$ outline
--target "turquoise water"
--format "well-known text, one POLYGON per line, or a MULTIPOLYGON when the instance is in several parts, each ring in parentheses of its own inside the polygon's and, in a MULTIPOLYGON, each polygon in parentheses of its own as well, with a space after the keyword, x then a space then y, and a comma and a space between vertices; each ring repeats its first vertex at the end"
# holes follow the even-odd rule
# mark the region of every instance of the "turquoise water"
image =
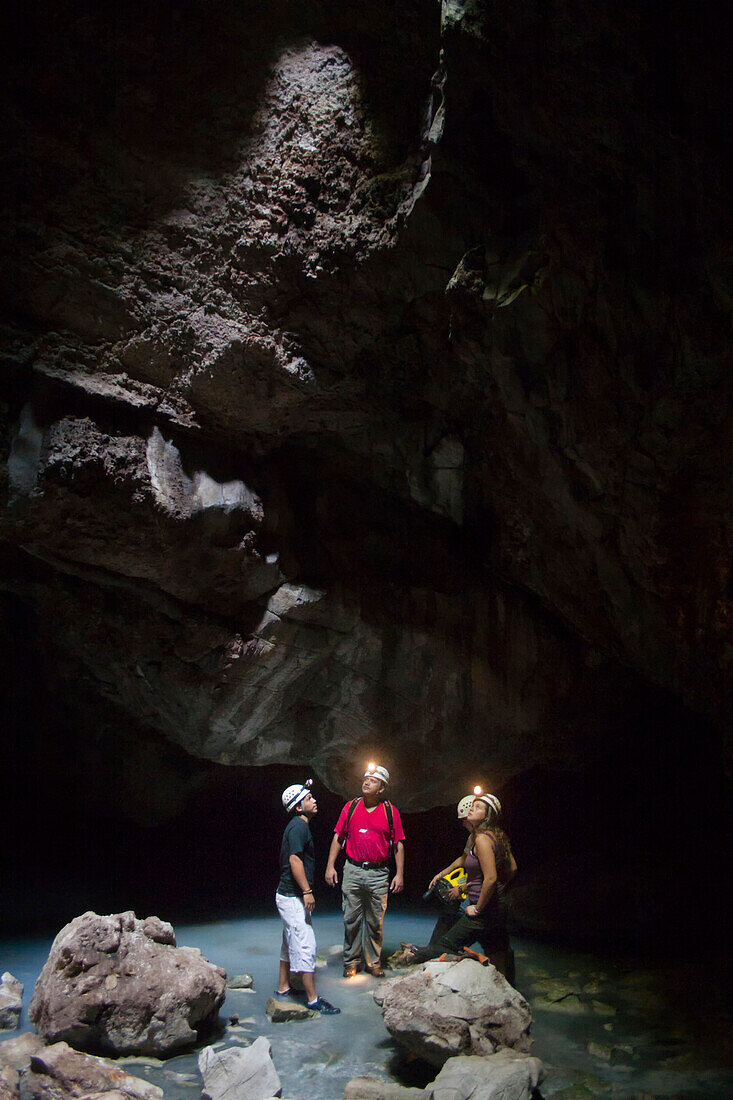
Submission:
MULTIPOLYGON (((642 968, 621 958, 571 952, 545 944, 515 939, 517 987, 533 1005, 533 1052, 544 1061, 547 1072, 541 1096, 575 1100, 591 1096, 682 1099, 733 1096, 729 1019, 713 974, 679 962, 642 968)), ((275 1025, 265 1017, 265 1003, 275 986, 281 934, 278 917, 256 917, 176 927, 177 943, 199 947, 205 956, 231 973, 252 973, 256 991, 228 991, 221 1019, 237 1014, 241 1019, 219 1041, 223 1045, 249 1042, 261 1034, 268 1037, 285 1096, 297 1100, 338 1100, 350 1078, 362 1074, 423 1086, 434 1072, 404 1061, 385 1029, 371 994, 379 981, 363 974, 347 982, 341 977, 341 918, 337 914, 315 917, 319 954, 325 962, 317 972, 318 991, 343 1010, 340 1016, 275 1025)), ((169 1100, 198 1100, 201 1084, 194 1052, 161 1062, 153 1059, 123 1059, 130 1071, 161 1086, 169 1100)), ((50 939, 0 941, 0 971, 9 970, 25 984, 24 1009, 19 1031, 28 1030, 27 1009, 34 983, 49 951, 50 939)), ((388 912, 384 945, 395 949, 400 941, 427 942, 433 922, 432 916, 388 912)))

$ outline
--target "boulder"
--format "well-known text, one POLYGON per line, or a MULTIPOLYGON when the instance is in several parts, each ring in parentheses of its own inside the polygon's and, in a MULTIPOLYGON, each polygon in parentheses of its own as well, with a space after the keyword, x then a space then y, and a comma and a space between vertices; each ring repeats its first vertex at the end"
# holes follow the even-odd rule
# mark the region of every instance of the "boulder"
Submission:
POLYGON ((43 1046, 43 1041, 37 1036, 31 1032, 0 1042, 0 1100, 16 1100, 20 1096, 19 1085, 21 1072, 29 1067, 31 1055, 43 1046))
POLYGON ((473 959, 425 963, 405 976, 392 979, 375 992, 374 999, 382 1009, 386 1026, 395 1039, 410 1052, 440 1067, 447 1059, 457 1055, 491 1055, 501 1046, 527 1053, 531 1042, 529 1035, 532 1018, 528 1003, 491 964, 484 966, 473 959))
POLYGON ((214 1023, 225 997, 226 972, 206 960, 197 948, 177 947, 172 927, 153 916, 139 921, 133 912, 104 916, 89 911, 66 925, 55 939, 47 961, 37 981, 30 1007, 30 1019, 48 1042, 67 1041, 80 1050, 96 1049, 117 1054, 150 1054, 162 1057, 194 1042, 198 1034, 214 1023))
POLYGON ((423 1089, 405 1087, 395 1083, 381 1080, 367 1076, 360 1076, 351 1080, 346 1087, 343 1100, 423 1100, 426 1094, 423 1089))
POLYGON ((113 1094, 116 1100, 121 1096, 125 1100, 163 1100, 163 1090, 158 1087, 129 1074, 108 1060, 77 1052, 63 1041, 37 1051, 31 1058, 29 1071, 24 1072, 22 1082, 24 1100, 63 1100, 93 1096, 113 1094))
POLYGON ((22 1008, 23 984, 10 973, 4 972, 0 981, 0 1030, 16 1029, 22 1008))
POLYGON ((199 1055, 198 1066, 204 1080, 203 1100, 239 1100, 244 1097, 248 1100, 268 1100, 281 1095, 281 1084, 271 1056, 271 1046, 264 1036, 260 1036, 248 1048, 234 1047, 218 1050, 206 1046, 199 1055))
POLYGON ((315 1011, 308 1009, 306 1005, 285 999, 281 1000, 271 996, 266 1003, 266 1015, 274 1022, 283 1022, 309 1019, 317 1015, 315 1011))
POLYGON ((503 1049, 492 1055, 486 1056, 459 1056, 448 1060, 431 1086, 424 1091, 425 1100, 529 1100, 544 1076, 542 1062, 535 1057, 509 1049, 503 1049))

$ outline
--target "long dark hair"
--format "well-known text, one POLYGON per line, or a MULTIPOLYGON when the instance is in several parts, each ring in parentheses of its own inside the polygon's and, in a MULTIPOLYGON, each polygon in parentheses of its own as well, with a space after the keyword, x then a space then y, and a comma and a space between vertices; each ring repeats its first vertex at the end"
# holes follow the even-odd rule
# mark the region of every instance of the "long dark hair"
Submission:
POLYGON ((487 805, 487 815, 474 829, 475 833, 486 833, 494 839, 495 855, 498 882, 501 882, 505 879, 512 860, 512 852, 510 839, 505 831, 499 823, 499 814, 487 805))

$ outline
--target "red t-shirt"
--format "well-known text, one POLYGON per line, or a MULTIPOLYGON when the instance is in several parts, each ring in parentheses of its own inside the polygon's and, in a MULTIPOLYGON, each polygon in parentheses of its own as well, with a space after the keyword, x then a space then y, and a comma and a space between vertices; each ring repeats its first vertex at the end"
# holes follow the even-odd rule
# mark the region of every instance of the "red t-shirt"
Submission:
MULTIPOLYGON (((378 862, 387 860, 389 852, 390 829, 384 804, 380 802, 370 813, 360 798, 348 825, 348 837, 346 844, 346 855, 358 861, 378 862)), ((399 811, 392 805, 393 826, 395 843, 405 839, 399 811)), ((346 824, 350 802, 344 805, 335 828, 335 833, 342 837, 346 834, 347 828, 346 824)))

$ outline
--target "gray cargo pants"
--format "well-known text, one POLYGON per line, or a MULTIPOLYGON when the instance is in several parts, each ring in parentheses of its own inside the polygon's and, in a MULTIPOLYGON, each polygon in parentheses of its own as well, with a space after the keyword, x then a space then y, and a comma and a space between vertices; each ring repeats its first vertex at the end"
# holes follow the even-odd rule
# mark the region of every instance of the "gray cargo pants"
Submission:
POLYGON ((344 918, 344 966, 355 965, 361 960, 362 950, 367 967, 371 967, 380 962, 382 943, 382 926, 387 904, 390 874, 389 867, 365 869, 346 861, 344 865, 342 884, 342 907, 344 918))

